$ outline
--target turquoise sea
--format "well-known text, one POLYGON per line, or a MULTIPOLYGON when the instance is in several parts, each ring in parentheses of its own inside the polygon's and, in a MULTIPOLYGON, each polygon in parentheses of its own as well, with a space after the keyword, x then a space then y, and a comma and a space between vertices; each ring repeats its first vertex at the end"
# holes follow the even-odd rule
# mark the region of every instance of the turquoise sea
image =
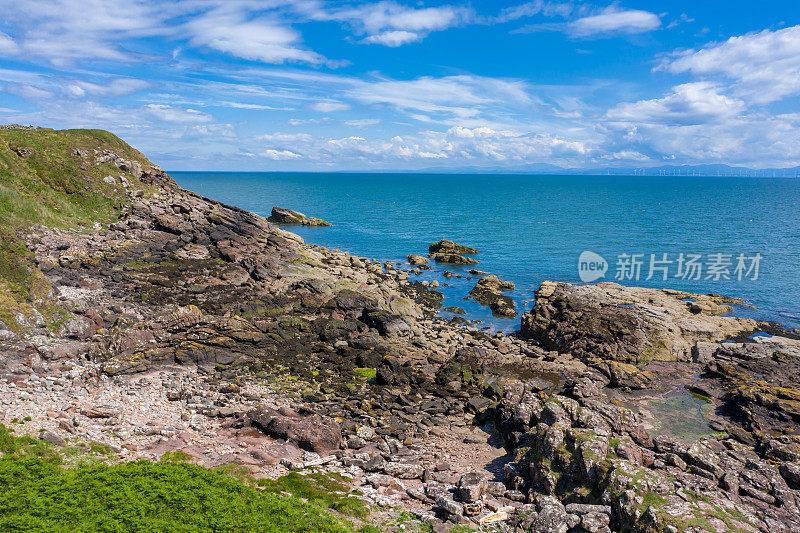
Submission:
MULTIPOLYGON (((609 269, 601 280, 614 280, 620 269, 627 275, 624 284, 676 289, 741 297, 758 309, 736 308, 736 314, 771 320, 792 328, 800 328, 800 180, 785 178, 418 174, 170 172, 182 187, 268 217, 273 205, 290 208, 334 223, 330 228, 287 227, 309 242, 381 260, 402 261, 410 253, 426 254, 428 245, 444 237, 480 249, 478 268, 514 282, 517 289, 511 294, 520 310, 529 308, 536 288, 543 279, 579 282, 578 256, 589 249, 606 260, 609 269), (687 261, 693 256, 703 270, 689 272, 687 261), (632 265, 641 262, 638 280, 632 265), (655 268, 649 281, 651 254, 655 268), (740 254, 745 269, 737 271, 740 254), (684 259, 679 277, 680 253, 684 259)), ((519 319, 493 319, 488 309, 463 299, 475 282, 463 268, 433 264, 434 269, 416 279, 435 279, 444 284, 445 304, 467 309, 468 317, 505 332, 519 329, 519 319), (465 277, 446 280, 441 274, 446 269, 465 277)))

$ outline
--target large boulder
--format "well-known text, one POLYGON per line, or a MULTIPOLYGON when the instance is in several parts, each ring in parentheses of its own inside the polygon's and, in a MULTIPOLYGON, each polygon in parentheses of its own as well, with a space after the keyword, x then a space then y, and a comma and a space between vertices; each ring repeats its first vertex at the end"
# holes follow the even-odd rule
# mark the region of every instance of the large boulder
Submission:
POLYGON ((407 256, 407 260, 410 264, 415 266, 427 264, 429 262, 428 258, 420 255, 415 254, 411 254, 407 256))
POLYGON ((277 207, 273 207, 269 218, 267 219, 271 222, 282 223, 290 223, 299 224, 306 220, 307 218, 305 214, 289 209, 277 207))
POLYGON ((313 227, 328 227, 333 225, 322 219, 312 217, 308 217, 304 214, 294 210, 277 207, 273 207, 269 218, 267 219, 271 222, 287 224, 300 224, 313 227))
POLYGON ((336 421, 311 412, 297 412, 288 408, 277 410, 264 406, 257 406, 246 414, 254 425, 273 438, 284 439, 294 443, 301 448, 323 455, 327 455, 339 449, 341 441, 341 427, 336 421))
POLYGON ((511 318, 517 315, 514 302, 511 298, 502 294, 502 292, 515 289, 513 283, 501 280, 496 275, 489 275, 480 279, 475 286, 469 293, 477 302, 490 307, 494 316, 511 318))
POLYGON ((437 253, 460 254, 458 255, 469 254, 474 254, 479 253, 477 249, 465 246, 446 239, 442 239, 436 243, 431 244, 428 251, 432 254, 437 253))
POLYGON ((754 330, 757 325, 754 320, 704 313, 698 303, 719 301, 722 297, 687 294, 682 292, 624 286, 609 282, 592 285, 574 285, 560 282, 544 281, 536 293, 536 303, 533 309, 522 316, 521 335, 526 338, 538 340, 545 349, 572 354, 583 359, 597 358, 636 363, 654 360, 690 360, 692 349, 697 342, 717 342, 754 330))

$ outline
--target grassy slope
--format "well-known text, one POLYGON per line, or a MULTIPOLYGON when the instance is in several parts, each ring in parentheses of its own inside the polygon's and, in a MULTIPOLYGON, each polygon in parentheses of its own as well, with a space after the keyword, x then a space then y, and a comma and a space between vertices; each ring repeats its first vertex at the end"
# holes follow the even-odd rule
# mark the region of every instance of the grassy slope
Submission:
MULTIPOLYGON (((56 310, 44 303, 48 288, 41 275, 32 267, 31 257, 19 235, 32 224, 63 228, 91 228, 95 222, 108 223, 118 218, 122 207, 129 202, 121 184, 113 185, 102 182, 107 175, 118 177, 123 173, 111 163, 97 164, 70 155, 74 149, 86 150, 93 156, 95 150, 110 149, 125 158, 147 164, 146 157, 109 132, 98 130, 50 130, 0 129, 0 320, 13 329, 19 329, 15 317, 19 312, 29 316, 33 304, 49 319, 57 319, 56 310), (22 157, 16 152, 34 150, 28 157, 22 157)), ((126 174, 134 188, 141 189, 149 188, 126 174)))
POLYGON ((269 483, 260 491, 254 483, 226 473, 168 459, 157 463, 142 461, 123 464, 108 464, 87 450, 79 456, 59 454, 51 444, 26 437, 15 437, 8 428, 0 426, 0 532, 107 532, 158 531, 203 533, 208 532, 306 532, 343 533, 354 532, 351 524, 331 514, 328 509, 336 509, 350 515, 362 515, 366 510, 363 503, 351 498, 334 497, 324 490, 339 487, 336 480, 318 478, 319 475, 289 477, 269 483), (289 489, 296 497, 280 496, 279 490, 289 489))
MULTIPOLYGON (((51 444, 28 437, 18 437, 0 424, 0 531, 51 532, 95 531, 256 532, 352 532, 352 526, 329 512, 335 510, 348 516, 364 517, 368 511, 361 501, 338 494, 343 487, 334 480, 293 475, 258 487, 248 477, 173 461, 109 464, 87 455, 92 447, 71 446, 57 451, 51 444), (295 497, 280 496, 287 490, 295 497)), ((47 303, 48 283, 35 267, 22 237, 31 224, 40 224, 56 228, 92 228, 97 221, 104 225, 118 219, 129 198, 122 187, 103 183, 103 177, 124 174, 111 163, 93 164, 94 150, 110 149, 125 159, 139 161, 146 169, 149 164, 145 157, 112 134, 101 130, 0 130, 0 321, 17 330, 16 313, 29 314, 33 307, 54 321, 59 309, 47 303), (88 161, 71 155, 74 149, 88 150, 91 155, 88 161), (16 153, 26 148, 34 151, 25 158, 16 153)), ((148 186, 125 174, 134 189, 153 190, 148 186)))

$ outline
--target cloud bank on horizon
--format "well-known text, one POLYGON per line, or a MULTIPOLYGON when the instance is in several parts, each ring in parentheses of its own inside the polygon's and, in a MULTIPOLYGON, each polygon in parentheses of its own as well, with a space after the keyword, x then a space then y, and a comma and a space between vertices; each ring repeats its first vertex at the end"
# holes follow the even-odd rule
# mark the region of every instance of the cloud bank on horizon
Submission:
POLYGON ((500 169, 524 171, 554 165, 571 168, 624 167, 717 163, 763 167, 800 166, 800 5, 784 0, 768 3, 756 9, 742 1, 700 3, 678 0, 668 3, 640 0, 604 1, 454 2, 279 0, 46 0, 22 3, 0 0, 0 123, 29 123, 59 128, 92 127, 113 130, 169 169, 263 170, 500 169))

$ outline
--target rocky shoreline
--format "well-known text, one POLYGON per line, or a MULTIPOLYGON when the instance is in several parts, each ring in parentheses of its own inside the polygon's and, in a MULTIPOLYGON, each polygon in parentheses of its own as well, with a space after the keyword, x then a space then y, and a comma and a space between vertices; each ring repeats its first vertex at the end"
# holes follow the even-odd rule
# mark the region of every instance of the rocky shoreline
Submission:
MULTIPOLYGON (((440 532, 460 524, 500 531, 584 532, 619 531, 791 531, 800 526, 800 437, 799 339, 793 334, 749 337, 768 325, 729 316, 726 298, 603 284, 579 286, 549 281, 541 284, 532 310, 522 314, 519 335, 490 334, 436 316, 443 297, 432 284, 414 281, 427 257, 409 255, 410 268, 311 245, 267 219, 179 188, 167 174, 144 158, 133 159, 114 148, 68 150, 80 168, 114 168, 102 186, 120 197, 120 218, 97 229, 29 227, 20 236, 33 259, 30 267, 48 288, 9 324, 0 323, 0 419, 59 447, 69 442, 101 443, 111 448, 116 460, 157 459, 167 452, 181 451, 204 466, 243 465, 256 477, 276 478, 290 471, 318 468, 350 478, 352 492, 374 505, 376 517, 408 511, 440 532), (679 435, 675 421, 686 423, 686 405, 697 407, 701 420, 679 435), (40 310, 58 308, 57 320, 40 310), (679 398, 673 413, 663 410, 679 398)), ((490 275, 481 278, 470 295, 504 317, 517 314, 506 294, 513 286, 490 275)), ((429 249, 433 261, 475 265, 475 250, 444 240, 429 249)), ((15 152, 21 163, 36 156, 36 147, 15 152)), ((290 210, 279 210, 272 217, 294 216, 290 210)))

